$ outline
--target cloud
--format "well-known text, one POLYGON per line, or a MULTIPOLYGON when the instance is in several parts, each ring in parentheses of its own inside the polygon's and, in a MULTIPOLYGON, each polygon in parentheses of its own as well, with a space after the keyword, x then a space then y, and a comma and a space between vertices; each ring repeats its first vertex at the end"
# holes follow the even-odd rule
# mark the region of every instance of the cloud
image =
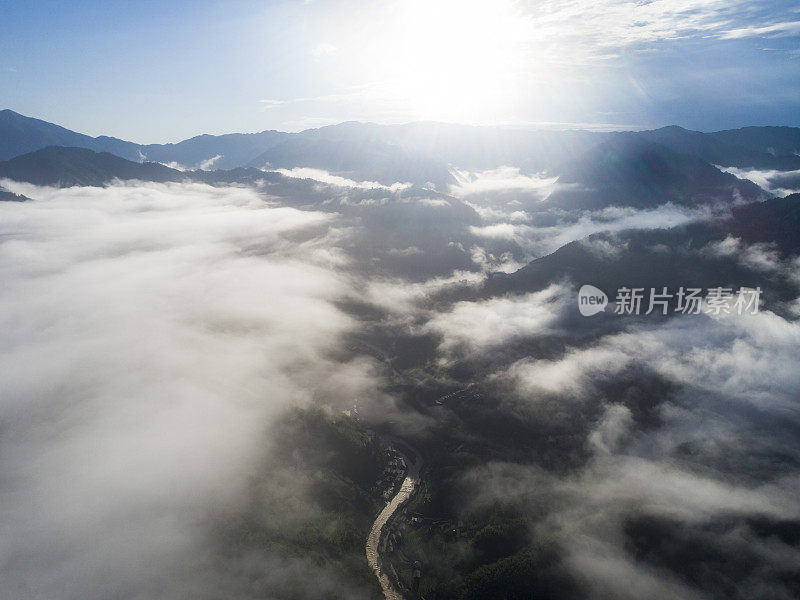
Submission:
POLYGON ((450 193, 457 197, 462 197, 506 190, 523 190, 539 192, 543 200, 557 181, 556 177, 527 176, 521 173, 519 168, 507 166, 479 172, 454 171, 457 183, 450 186, 450 193))
POLYGON ((506 252, 495 254, 480 246, 474 245, 470 249, 470 254, 472 262, 480 267, 484 272, 498 272, 511 273, 516 271, 525 266, 525 263, 515 260, 511 252, 506 252))
MULTIPOLYGON (((172 161, 168 162, 164 162, 158 163, 175 170, 183 171, 190 170, 186 166, 181 164, 176 161, 172 161)), ((140 151, 140 156, 143 160, 146 158, 140 151)))
POLYGON ((558 285, 552 285, 543 291, 510 298, 498 298, 477 302, 458 302, 447 312, 439 313, 427 322, 425 329, 440 335, 442 339, 440 349, 446 352, 465 347, 472 351, 483 351, 489 348, 503 344, 515 338, 550 332, 556 323, 566 300, 568 291, 558 285))
POLYGON ((403 257, 419 255, 423 254, 422 250, 415 246, 411 246, 402 249, 398 249, 392 248, 387 250, 387 254, 394 256, 399 256, 403 257))
POLYGON ((783 259, 774 243, 761 243, 747 244, 732 236, 728 236, 723 240, 716 242, 711 242, 701 249, 700 253, 714 256, 732 258, 745 268, 768 275, 777 274, 783 277, 800 291, 800 257, 796 256, 783 259))
MULTIPOLYGON (((509 207, 494 203, 501 208, 482 209, 470 203, 486 224, 469 226, 469 231, 472 235, 489 240, 497 240, 514 243, 526 251, 526 261, 548 254, 573 241, 582 240, 596 233, 604 232, 613 233, 631 229, 664 229, 707 218, 714 214, 710 208, 689 209, 668 204, 653 209, 641 210, 630 208, 611 207, 596 211, 586 211, 574 213, 550 214, 544 224, 536 224, 536 212, 520 212, 517 205, 509 207)), ((613 250, 607 242, 585 241, 584 244, 595 244, 595 249, 600 250, 599 244, 605 244, 607 252, 613 250)))
POLYGON ((720 39, 736 39, 748 37, 780 37, 800 34, 800 21, 791 21, 789 22, 781 22, 768 25, 758 26, 751 26, 724 31, 720 35, 720 39))
POLYGON ((561 61, 587 54, 591 49, 606 48, 610 50, 665 40, 698 37, 715 37, 725 39, 753 36, 768 37, 793 34, 799 31, 796 21, 773 22, 776 15, 783 7, 775 7, 774 11, 760 11, 758 3, 746 1, 725 2, 720 0, 704 0, 697 2, 686 0, 657 0, 635 4, 621 0, 603 0, 588 7, 575 0, 556 4, 529 3, 527 11, 533 38, 542 43, 551 42, 553 52, 566 52, 561 61), (572 48, 566 43, 572 40, 572 48))
POLYGON ((499 223, 495 224, 482 226, 469 226, 470 233, 478 237, 511 241, 522 241, 527 238, 533 230, 531 227, 509 223, 499 223))
POLYGON ((610 207, 599 211, 586 211, 576 219, 564 219, 559 224, 537 230, 540 245, 548 253, 572 241, 585 238, 593 234, 603 232, 618 232, 630 229, 666 229, 708 217, 711 213, 706 209, 692 210, 670 204, 666 204, 654 209, 640 210, 629 208, 610 207))
POLYGON ((728 235, 724 240, 717 242, 711 242, 702 250, 713 256, 737 258, 740 263, 744 266, 757 271, 768 272, 780 270, 782 263, 779 256, 773 245, 762 243, 748 245, 742 243, 740 239, 728 235))
MULTIPOLYGON (((547 516, 534 527, 534 536, 551 540, 563 549, 566 563, 576 578, 598 598, 640 598, 643 594, 652 598, 706 598, 715 593, 716 573, 727 570, 706 562, 711 560, 736 561, 745 550, 748 554, 746 562, 759 567, 730 574, 737 588, 773 589, 772 593, 762 597, 789 598, 786 588, 780 584, 780 573, 798 558, 798 551, 787 545, 760 539, 743 524, 731 528, 737 543, 731 543, 724 534, 702 529, 718 519, 734 520, 746 516, 780 520, 797 518, 797 502, 791 495, 797 491, 798 480, 783 481, 780 488, 769 484, 751 486, 716 480, 709 476, 643 458, 618 455, 600 457, 578 473, 561 477, 522 465, 492 464, 474 470, 466 477, 479 505, 498 501, 513 502, 537 512, 546 507, 547 516), (675 539, 675 551, 683 553, 682 560, 672 560, 670 566, 690 572, 699 567, 710 573, 708 579, 683 577, 662 565, 656 566, 632 555, 632 541, 626 531, 632 523, 658 522, 666 521, 677 535, 687 531, 697 531, 696 538, 685 545, 675 539), (701 592, 695 586, 699 583, 709 587, 701 592)), ((659 552, 657 531, 644 532, 650 536, 644 543, 653 543, 653 554, 659 552)), ((746 592, 735 597, 752 597, 746 592)))
POLYGON ((605 345, 587 350, 572 350, 559 360, 526 358, 516 362, 495 377, 502 380, 513 381, 520 396, 534 401, 541 393, 565 394, 579 400, 585 397, 593 388, 593 380, 601 376, 605 377, 617 375, 631 365, 632 357, 615 345, 605 345))
POLYGON ((514 505, 534 519, 532 538, 549 540, 563 554, 563 562, 577 581, 598 598, 714 598, 721 577, 727 578, 736 591, 730 597, 791 598, 792 590, 780 573, 795 572, 800 553, 793 544, 772 534, 760 533, 756 523, 796 522, 800 516, 797 429, 800 425, 795 403, 800 391, 792 359, 800 349, 800 326, 767 311, 756 315, 713 318, 676 318, 657 324, 642 324, 566 351, 551 359, 526 358, 496 375, 496 382, 514 381, 519 404, 505 408, 521 414, 554 397, 535 414, 538 422, 554 419, 572 424, 569 435, 582 437, 589 456, 574 470, 546 469, 531 464, 489 463, 469 470, 464 476, 470 511, 502 503, 514 505), (642 390, 644 372, 667 383, 656 394, 642 390))
POLYGON ((261 105, 261 112, 268 110, 278 108, 287 103, 283 100, 271 99, 262 99, 258 101, 261 105))
MULTIPOLYGON (((424 206, 433 207, 440 207, 451 206, 451 203, 449 201, 442 198, 415 198, 410 200, 412 200, 424 206)), ((406 199, 402 199, 405 201, 406 199)))
POLYGON ((628 435, 634 423, 633 414, 629 408, 621 404, 610 404, 605 408, 605 412, 600 422, 596 428, 589 436, 588 440, 598 453, 609 454, 616 450, 623 438, 628 435))
POLYGON ((484 281, 485 274, 467 271, 454 271, 451 275, 429 279, 421 282, 409 282, 399 279, 378 279, 369 281, 365 296, 372 302, 390 311, 396 315, 402 315, 407 317, 416 316, 416 312, 425 311, 419 307, 433 295, 449 289, 465 288, 474 289, 484 281))
POLYGON ((628 248, 628 243, 617 240, 612 241, 597 237, 590 237, 579 240, 579 245, 588 250, 595 255, 607 259, 612 259, 621 255, 623 251, 628 248))
POLYGON ((203 170, 210 170, 214 165, 222 156, 220 153, 210 158, 202 161, 198 165, 198 169, 203 170))
POLYGON ((311 52, 312 56, 316 59, 330 58, 335 56, 338 52, 338 48, 334 45, 326 42, 323 42, 316 45, 311 52))
POLYGON ((412 183, 406 183, 396 182, 388 186, 376 182, 366 181, 357 181, 334 175, 325 170, 319 169, 300 167, 296 167, 291 169, 278 169, 274 171, 287 177, 303 179, 311 179, 319 182, 346 188, 371 189, 382 189, 393 192, 399 191, 411 187, 412 183))
POLYGON ((612 207, 591 211, 554 211, 542 203, 557 187, 573 187, 573 184, 559 184, 556 177, 522 174, 520 168, 506 166, 481 172, 453 171, 458 183, 450 185, 450 194, 460 198, 480 216, 482 224, 470 226, 468 231, 472 236, 495 242, 505 242, 515 245, 525 252, 523 263, 550 253, 571 242, 602 232, 615 232, 631 229, 664 229, 719 215, 717 209, 706 207, 691 209, 667 203, 652 209, 637 209, 630 207, 612 207))
POLYGON ((739 315, 732 314, 709 317, 677 317, 658 327, 606 336, 600 342, 589 347, 569 350, 557 360, 523 359, 513 364, 506 373, 517 383, 519 393, 524 397, 535 396, 537 390, 566 393, 584 398, 592 389, 592 382, 618 375, 634 364, 647 367, 669 380, 711 393, 725 394, 729 400, 756 405, 766 402, 771 410, 790 406, 795 394, 800 393, 800 385, 791 379, 790 357, 795 347, 800 347, 800 324, 789 322, 767 310, 757 314, 739 315), (768 383, 764 380, 763 373, 771 363, 773 374, 768 383))
POLYGON ((511 221, 512 223, 529 222, 531 218, 530 214, 520 210, 512 210, 482 206, 474 202, 465 201, 465 203, 476 211, 483 221, 489 223, 494 222, 511 221))
MULTIPOLYGON (((4 330, 0 366, 3 474, 0 484, 0 520, 2 531, 0 597, 113 597, 245 597, 225 588, 233 574, 216 572, 207 528, 214 515, 237 507, 264 461, 270 424, 289 407, 321 403, 343 407, 375 387, 378 371, 369 359, 342 364, 329 356, 331 345, 355 326, 333 303, 351 292, 347 280, 329 265, 327 246, 334 216, 267 205, 252 190, 189 184, 135 184, 101 188, 49 189, 16 183, 32 202, 0 204, 0 327, 4 330)), ((265 590, 287 578, 299 594, 307 563, 268 555, 257 563, 265 590)), ((322 567, 318 581, 307 583, 323 595, 329 573, 322 567)))
POLYGON ((742 169, 734 167, 716 167, 725 172, 730 173, 740 178, 749 180, 771 193, 776 195, 785 196, 794 193, 800 192, 800 183, 792 186, 792 182, 800 182, 800 170, 789 171, 746 169, 742 169), (791 187, 784 187, 788 181, 791 187))

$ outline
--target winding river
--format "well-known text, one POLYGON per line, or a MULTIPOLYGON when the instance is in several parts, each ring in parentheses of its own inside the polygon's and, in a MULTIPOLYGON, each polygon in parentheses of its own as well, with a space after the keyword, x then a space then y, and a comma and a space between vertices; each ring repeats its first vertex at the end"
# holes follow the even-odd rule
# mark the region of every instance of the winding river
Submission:
POLYGON ((409 500, 420 480, 420 472, 422 461, 420 454, 415 451, 416 457, 416 462, 412 463, 409 458, 395 447, 407 466, 407 471, 404 479, 398 491, 391 499, 380 513, 374 522, 366 541, 366 556, 369 564, 379 581, 386 600, 403 600, 402 593, 396 588, 386 572, 382 571, 379 553, 379 545, 387 525, 392 516, 409 500))

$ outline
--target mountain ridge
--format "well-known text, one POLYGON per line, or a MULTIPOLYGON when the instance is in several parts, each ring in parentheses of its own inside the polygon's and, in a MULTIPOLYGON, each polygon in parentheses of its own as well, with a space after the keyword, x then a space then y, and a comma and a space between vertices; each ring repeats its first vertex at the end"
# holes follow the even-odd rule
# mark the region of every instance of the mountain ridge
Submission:
POLYGON ((533 173, 562 163, 582 147, 618 137, 644 138, 683 153, 694 154, 710 163, 728 167, 792 170, 800 168, 800 128, 785 126, 751 126, 712 132, 693 131, 675 124, 651 130, 601 132, 584 130, 516 129, 512 127, 464 125, 451 123, 422 121, 399 124, 383 124, 355 121, 349 121, 294 133, 269 130, 254 133, 200 134, 178 142, 159 144, 140 144, 104 135, 92 137, 37 118, 22 115, 10 109, 0 110, 0 160, 5 160, 51 145, 84 147, 101 152, 109 152, 133 161, 175 162, 187 168, 193 168, 220 155, 214 166, 229 168, 249 165, 261 154, 285 141, 293 139, 317 139, 385 142, 464 168, 480 170, 500 166, 514 166, 533 173))

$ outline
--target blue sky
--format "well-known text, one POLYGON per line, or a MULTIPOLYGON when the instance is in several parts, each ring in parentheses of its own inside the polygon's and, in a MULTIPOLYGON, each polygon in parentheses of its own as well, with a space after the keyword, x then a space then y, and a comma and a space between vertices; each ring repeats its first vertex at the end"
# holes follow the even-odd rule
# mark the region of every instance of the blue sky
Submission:
POLYGON ((558 2, 499 0, 383 0, 376 2, 325 0, 274 2, 235 0, 220 2, 23 1, 5 0, 0 8, 0 106, 94 135, 107 134, 139 142, 175 141, 198 134, 271 129, 296 130, 348 120, 399 122, 427 119, 473 123, 555 127, 644 128, 673 124, 704 130, 768 124, 800 126, 800 7, 794 2, 751 2, 732 0, 659 0, 639 2, 565 0, 558 2))

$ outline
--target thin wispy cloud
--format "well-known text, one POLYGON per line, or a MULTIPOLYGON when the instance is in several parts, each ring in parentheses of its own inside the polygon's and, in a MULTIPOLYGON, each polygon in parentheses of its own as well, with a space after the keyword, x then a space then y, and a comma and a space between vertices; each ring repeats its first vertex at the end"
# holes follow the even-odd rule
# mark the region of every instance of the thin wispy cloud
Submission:
POLYGON ((749 37, 782 37, 800 34, 800 21, 791 21, 762 26, 754 26, 739 28, 723 32, 720 37, 724 39, 735 39, 749 37))
MULTIPOLYGON (((709 0, 694 1, 684 0, 657 0, 650 2, 630 2, 622 0, 604 0, 588 4, 575 1, 563 3, 531 2, 526 5, 525 12, 531 23, 531 40, 573 40, 572 50, 620 47, 694 37, 710 37, 729 38, 751 36, 785 35, 798 33, 798 23, 793 21, 774 23, 775 13, 763 14, 761 4, 757 2, 709 0)), ((559 46, 559 50, 569 49, 571 46, 559 46)))
POLYGON ((335 45, 326 42, 322 42, 315 46, 311 52, 312 56, 317 59, 330 58, 336 56, 338 49, 335 45))
POLYGON ((270 99, 262 99, 258 101, 261 106, 261 110, 264 111, 281 107, 286 103, 282 100, 270 99))

